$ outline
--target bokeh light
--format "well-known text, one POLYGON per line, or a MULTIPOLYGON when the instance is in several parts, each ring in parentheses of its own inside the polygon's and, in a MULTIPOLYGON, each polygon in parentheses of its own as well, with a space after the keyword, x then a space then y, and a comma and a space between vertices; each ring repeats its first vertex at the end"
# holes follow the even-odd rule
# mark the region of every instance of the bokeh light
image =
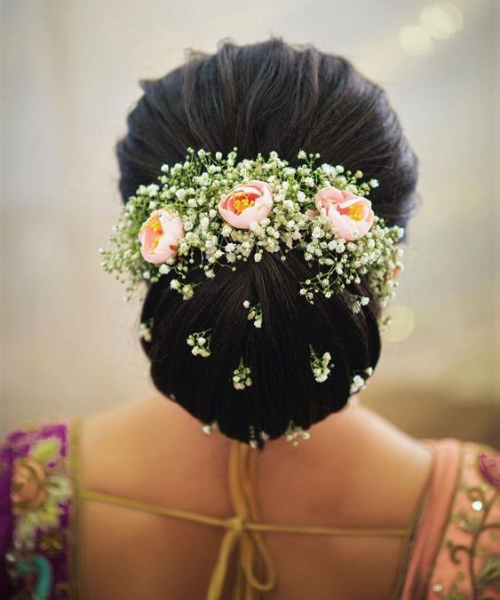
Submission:
POLYGON ((419 20, 420 26, 432 37, 438 39, 448 39, 451 37, 463 27, 463 17, 459 8, 453 4, 448 3, 426 6, 422 11, 419 20))
POLYGON ((427 31, 418 25, 409 25, 401 28, 399 35, 399 40, 402 47, 407 54, 414 57, 422 57, 431 53, 433 49, 433 40, 427 31))
POLYGON ((415 326, 415 318, 414 313, 408 306, 402 305, 393 305, 387 309, 386 316, 390 318, 390 321, 388 325, 383 331, 383 339, 391 342, 398 342, 402 341, 410 336, 415 326))

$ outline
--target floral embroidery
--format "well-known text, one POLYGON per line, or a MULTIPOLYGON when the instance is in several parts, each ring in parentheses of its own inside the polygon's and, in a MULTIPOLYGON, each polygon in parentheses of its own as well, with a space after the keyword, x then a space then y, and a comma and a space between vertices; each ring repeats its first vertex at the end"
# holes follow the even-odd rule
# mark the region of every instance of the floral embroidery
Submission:
POLYGON ((65 541, 66 536, 64 531, 56 529, 42 532, 39 543, 39 550, 48 556, 59 556, 63 551, 65 546, 66 540, 65 541))
MULTIPOLYGON (((500 527, 500 455, 494 456, 494 451, 490 447, 488 453, 479 451, 480 445, 465 442, 465 455, 462 467, 463 471, 457 487, 444 547, 448 549, 448 559, 452 565, 459 565, 464 569, 458 571, 447 588, 443 577, 436 575, 428 597, 443 600, 495 600, 500 598, 500 545, 494 541, 499 539, 500 527)), ((446 573, 446 559, 444 555, 440 564, 442 573, 446 573)))
POLYGON ((485 452, 479 453, 479 466, 480 470, 486 479, 495 486, 500 487, 500 460, 499 460, 485 452))
POLYGON ((56 462, 60 454, 60 441, 56 437, 39 442, 31 449, 27 457, 18 458, 14 459, 10 496, 13 514, 17 516, 14 536, 17 543, 21 546, 34 541, 37 528, 45 529, 49 527, 57 527, 62 512, 60 504, 70 498, 71 492, 70 483, 65 475, 57 472, 56 468, 51 468, 48 464, 56 462))
POLYGON ((68 461, 68 423, 43 424, 13 431, 7 436, 5 445, 0 446, 0 459, 10 466, 0 477, 4 476, 0 501, 6 514, 10 513, 13 527, 11 544, 3 556, 8 577, 9 597, 15 600, 51 600, 68 598, 69 556, 69 540, 68 535, 72 490, 68 461))

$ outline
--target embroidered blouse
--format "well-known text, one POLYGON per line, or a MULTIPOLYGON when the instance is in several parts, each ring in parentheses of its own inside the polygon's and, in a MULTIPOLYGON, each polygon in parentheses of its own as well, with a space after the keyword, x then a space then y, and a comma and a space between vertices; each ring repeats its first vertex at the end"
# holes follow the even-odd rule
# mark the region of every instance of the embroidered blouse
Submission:
POLYGON ((253 493, 257 452, 238 442, 232 442, 230 456, 230 489, 234 515, 223 518, 165 508, 82 488, 79 476, 79 433, 83 418, 78 417, 53 423, 41 422, 9 432, 0 448, 0 598, 7 600, 83 600, 79 570, 81 539, 79 524, 85 502, 105 502, 172 518, 177 518, 226 529, 207 594, 207 600, 218 600, 222 592, 232 552, 239 548, 239 563, 233 598, 261 598, 278 584, 278 574, 263 534, 288 534, 353 536, 396 536, 405 538, 405 548, 400 565, 398 581, 390 600, 500 600, 500 452, 489 446, 450 438, 421 440, 434 449, 433 466, 421 498, 406 529, 362 529, 301 526, 261 522, 253 493))

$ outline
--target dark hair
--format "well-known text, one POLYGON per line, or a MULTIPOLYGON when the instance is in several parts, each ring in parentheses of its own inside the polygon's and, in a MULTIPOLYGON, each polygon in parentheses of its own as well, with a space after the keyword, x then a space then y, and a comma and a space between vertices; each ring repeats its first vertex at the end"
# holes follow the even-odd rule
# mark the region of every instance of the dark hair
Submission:
MULTIPOLYGON (((222 433, 247 443, 262 430, 273 438, 283 435, 290 421, 304 429, 346 406, 353 376, 378 363, 381 346, 379 330, 380 307, 372 301, 356 314, 349 306, 352 293, 373 297, 365 279, 328 299, 318 294, 312 306, 299 293, 300 283, 317 272, 303 258, 303 250, 292 250, 282 262, 276 254, 264 252, 261 261, 239 262, 236 271, 221 268, 211 280, 194 264, 188 279, 199 284, 188 301, 169 287, 170 274, 149 285, 140 320, 154 320, 151 342, 141 341, 151 363, 151 376, 156 387, 204 423, 217 422, 222 433), (330 351, 334 365, 326 382, 317 383, 310 368, 310 344, 318 354, 330 351), (186 340, 190 333, 211 328, 211 357, 194 356, 186 340), (232 374, 241 357, 251 369, 253 384, 241 391, 232 387, 232 374), (243 306, 244 299, 261 305, 263 318, 262 329, 256 329, 243 306)), ((244 47, 224 42, 214 55, 192 54, 185 64, 159 79, 140 81, 144 93, 128 116, 128 134, 116 144, 121 176, 119 186, 125 203, 141 184, 156 182, 162 165, 183 161, 189 147, 226 153, 236 146, 239 158, 251 158, 274 151, 295 166, 299 149, 320 154, 322 163, 341 164, 352 171, 361 170, 367 179, 377 178, 380 185, 369 194, 375 212, 389 224, 405 227, 416 203, 417 162, 383 90, 360 75, 345 58, 322 53, 313 47, 293 47, 277 38, 244 47)))

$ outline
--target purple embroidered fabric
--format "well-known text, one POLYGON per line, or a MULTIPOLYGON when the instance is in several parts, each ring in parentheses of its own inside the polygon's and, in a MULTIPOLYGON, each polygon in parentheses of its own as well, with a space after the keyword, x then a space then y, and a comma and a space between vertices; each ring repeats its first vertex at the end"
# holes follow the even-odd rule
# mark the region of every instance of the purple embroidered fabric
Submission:
POLYGON ((68 459, 69 450, 68 423, 63 421, 55 424, 40 424, 14 431, 8 434, 0 450, 0 547, 2 554, 0 597, 12 599, 37 598, 41 600, 61 600, 70 598, 70 543, 69 539, 72 489, 68 459))

